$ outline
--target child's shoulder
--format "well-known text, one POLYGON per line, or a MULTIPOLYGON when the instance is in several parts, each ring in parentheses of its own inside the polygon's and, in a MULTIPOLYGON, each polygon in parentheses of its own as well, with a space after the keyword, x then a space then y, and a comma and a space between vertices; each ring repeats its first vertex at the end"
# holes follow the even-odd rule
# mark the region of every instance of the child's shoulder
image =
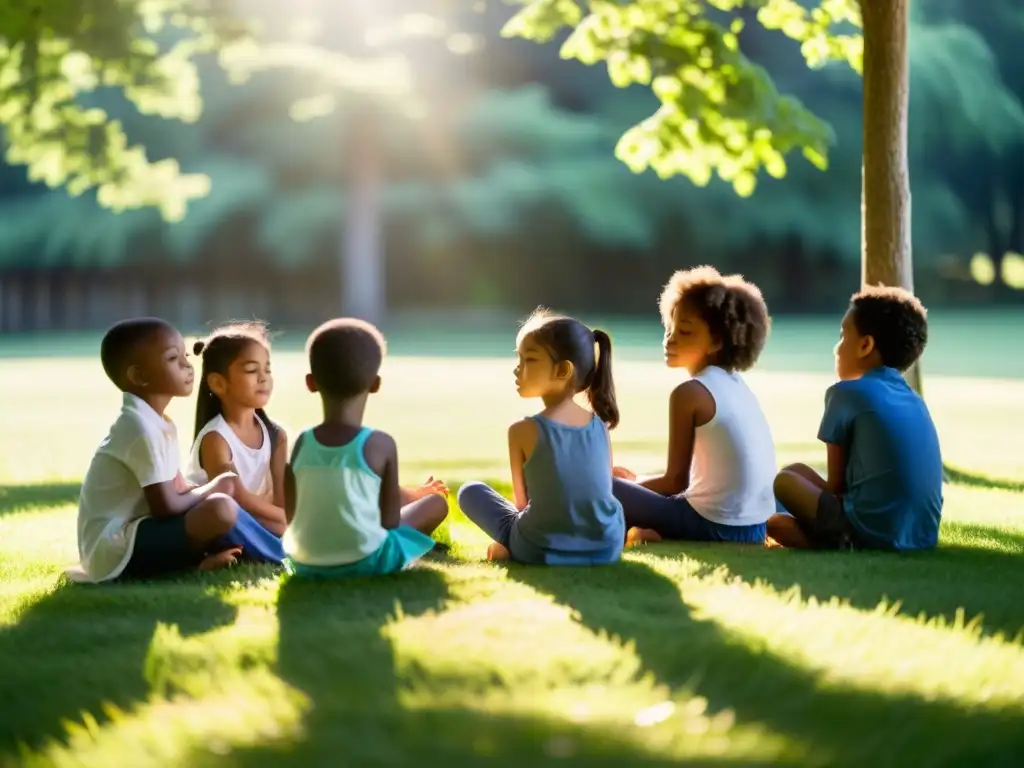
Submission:
POLYGON ((177 429, 173 421, 159 414, 146 404, 133 398, 129 395, 125 395, 121 409, 111 426, 108 440, 120 443, 131 441, 147 436, 160 435, 177 437, 177 429))

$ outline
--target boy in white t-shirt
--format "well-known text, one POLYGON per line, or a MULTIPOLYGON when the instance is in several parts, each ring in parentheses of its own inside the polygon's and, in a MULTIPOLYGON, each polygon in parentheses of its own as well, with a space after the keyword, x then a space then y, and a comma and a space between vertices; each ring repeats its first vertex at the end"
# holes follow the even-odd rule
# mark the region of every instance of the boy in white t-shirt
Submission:
POLYGON ((231 564, 241 552, 239 547, 230 545, 224 537, 234 529, 239 510, 234 500, 236 476, 228 472, 201 486, 193 487, 182 478, 176 428, 163 413, 172 398, 191 395, 195 376, 180 333, 167 322, 153 317, 122 321, 108 330, 101 343, 101 362, 108 377, 123 393, 123 409, 93 458, 82 487, 78 517, 79 567, 69 570, 68 575, 77 581, 102 582, 122 578, 147 578, 193 568, 211 569, 231 564))

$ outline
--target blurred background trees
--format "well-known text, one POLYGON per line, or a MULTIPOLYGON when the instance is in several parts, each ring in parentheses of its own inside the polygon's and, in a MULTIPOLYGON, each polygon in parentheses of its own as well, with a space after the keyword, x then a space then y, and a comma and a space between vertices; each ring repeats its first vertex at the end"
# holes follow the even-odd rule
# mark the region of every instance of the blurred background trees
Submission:
MULTIPOLYGON (((162 314, 190 328, 232 316, 262 315, 278 325, 305 324, 345 310, 383 319, 389 311, 494 308, 520 312, 542 302, 575 312, 651 314, 659 285, 673 269, 704 262, 744 273, 761 284, 774 312, 837 312, 859 279, 861 80, 844 62, 809 70, 798 43, 751 22, 737 34, 742 53, 770 74, 778 94, 790 95, 820 120, 796 124, 794 145, 819 141, 830 162, 824 173, 795 151, 786 156, 786 175, 710 179, 704 187, 683 176, 662 181, 653 171, 635 174, 614 155, 621 137, 660 107, 649 87, 615 88, 604 70, 560 60, 558 47, 499 36, 515 9, 498 3, 400 2, 353 3, 342 15, 329 0, 303 0, 288 12, 274 3, 240 0, 231 6, 193 0, 139 1, 139 7, 177 6, 179 26, 152 32, 159 53, 113 47, 105 37, 89 51, 118 71, 138 71, 127 98, 119 87, 59 94, 87 118, 65 111, 57 128, 41 119, 33 139, 11 105, 32 95, 17 74, 25 61, 11 12, 0 16, 4 133, 9 163, 0 175, 0 329, 94 328, 137 310, 162 314), (98 147, 144 146, 146 163, 130 152, 112 172, 88 166, 98 147), (180 79, 174 104, 145 97, 154 69, 180 79), (28 150, 48 140, 81 150, 58 162, 28 150), (256 23, 261 49, 254 49, 240 20, 256 23), (201 37, 186 35, 195 18, 201 37), (123 126, 123 143, 109 125, 123 126)), ((917 0, 911 21, 910 148, 916 288, 932 307, 1022 301, 1024 255, 1024 7, 1013 0, 917 0)), ((58 84, 72 76, 57 46, 43 68, 58 84)))

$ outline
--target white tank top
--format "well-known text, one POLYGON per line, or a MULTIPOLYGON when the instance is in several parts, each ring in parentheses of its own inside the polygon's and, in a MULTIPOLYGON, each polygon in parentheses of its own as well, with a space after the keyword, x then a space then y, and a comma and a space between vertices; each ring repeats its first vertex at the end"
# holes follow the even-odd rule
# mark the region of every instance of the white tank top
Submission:
POLYGON ((262 445, 254 450, 241 441, 224 419, 222 415, 218 415, 209 421, 199 433, 192 447, 186 477, 190 482, 201 485, 209 481, 208 473, 200 466, 200 453, 202 440, 209 433, 216 432, 226 441, 231 452, 231 458, 242 483, 247 490, 258 496, 270 496, 272 489, 270 468, 272 449, 269 433, 263 421, 257 418, 263 436, 262 445))
POLYGON ((756 397, 739 374, 728 372, 716 366, 709 366, 694 378, 709 391, 715 402, 715 416, 706 424, 696 428, 688 489, 683 494, 696 511, 710 521, 725 525, 742 526, 764 523, 775 511, 773 485, 777 470, 774 444, 769 425, 756 397))

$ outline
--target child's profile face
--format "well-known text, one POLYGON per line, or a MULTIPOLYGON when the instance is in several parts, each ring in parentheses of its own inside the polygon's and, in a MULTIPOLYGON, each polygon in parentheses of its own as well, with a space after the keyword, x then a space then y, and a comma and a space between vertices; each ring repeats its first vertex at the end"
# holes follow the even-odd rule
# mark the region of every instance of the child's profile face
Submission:
POLYGON ((222 398, 227 398, 243 407, 256 409, 266 407, 273 391, 273 378, 269 350, 262 344, 253 340, 228 367, 227 375, 218 384, 222 391, 215 393, 222 398))
POLYGON ((514 370, 517 391, 522 398, 542 397, 565 385, 557 376, 557 366, 546 348, 535 343, 530 336, 526 336, 517 347, 518 364, 514 370))
POLYGON ((873 349, 873 339, 868 336, 862 336, 857 328, 851 310, 846 313, 841 324, 840 339, 834 348, 835 370, 839 380, 847 380, 859 378, 863 373, 865 368, 864 361, 873 349))
POLYGON ((694 375, 707 365, 708 361, 721 346, 712 337, 708 326, 700 314, 680 301, 674 309, 671 324, 666 328, 663 345, 665 362, 669 368, 683 368, 694 375))
POLYGON ((129 372, 129 380, 140 390, 148 394, 187 397, 192 393, 194 382, 194 369, 188 357, 183 337, 178 331, 169 328, 155 331, 151 339, 141 347, 135 362, 129 372))

